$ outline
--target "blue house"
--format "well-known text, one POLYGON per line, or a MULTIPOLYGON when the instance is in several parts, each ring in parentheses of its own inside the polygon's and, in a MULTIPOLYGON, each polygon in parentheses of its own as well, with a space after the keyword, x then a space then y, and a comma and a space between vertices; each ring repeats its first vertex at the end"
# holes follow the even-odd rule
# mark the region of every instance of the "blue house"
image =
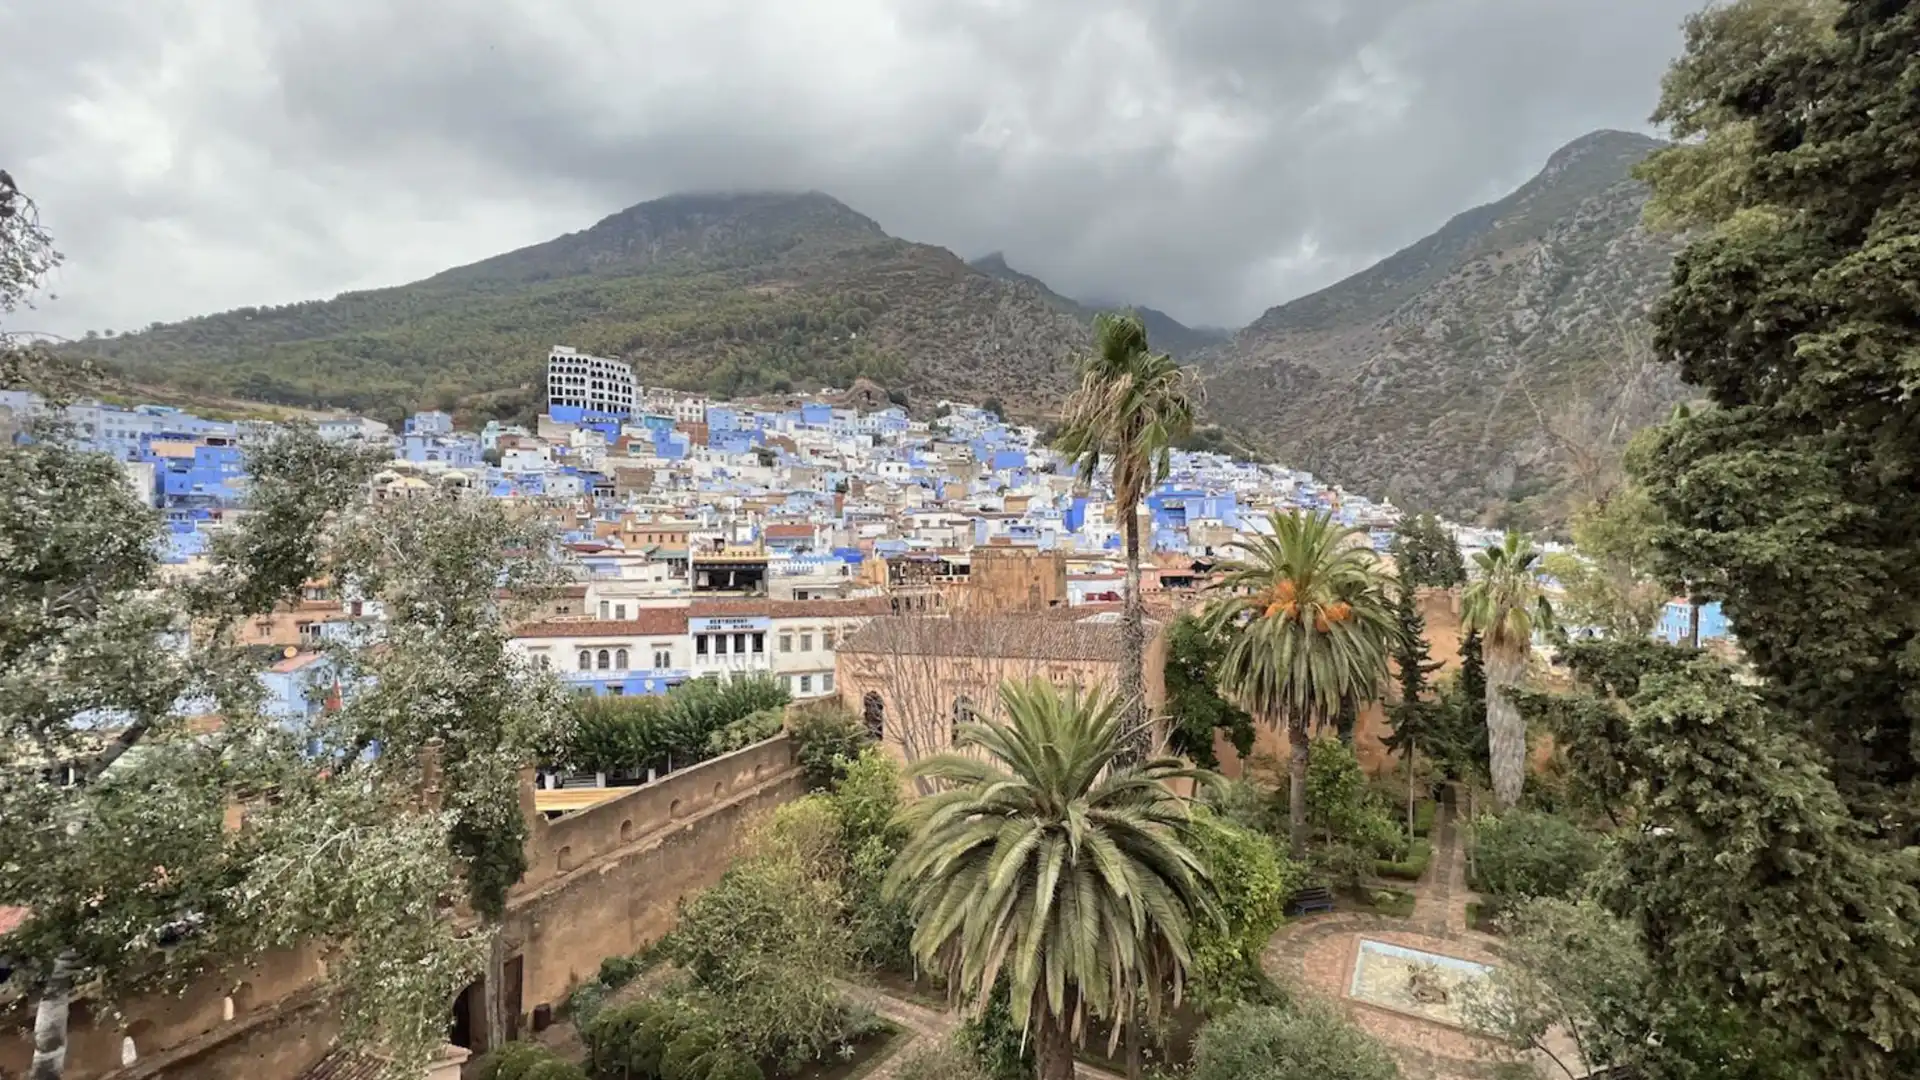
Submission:
MULTIPOLYGON (((1691 616, 1690 605, 1684 600, 1671 601, 1664 606, 1655 635, 1674 645, 1688 641, 1691 616)), ((1718 601, 1702 605, 1699 614, 1699 637, 1702 642, 1732 636, 1731 628, 1718 601)))

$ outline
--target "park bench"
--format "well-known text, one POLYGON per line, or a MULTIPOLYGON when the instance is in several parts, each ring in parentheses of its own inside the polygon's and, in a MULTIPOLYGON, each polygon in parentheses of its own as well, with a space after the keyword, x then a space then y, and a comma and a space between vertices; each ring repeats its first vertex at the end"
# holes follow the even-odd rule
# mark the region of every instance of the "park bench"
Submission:
POLYGON ((1333 895, 1329 888, 1322 886, 1316 886, 1299 890, 1289 897, 1286 907, 1286 914, 1290 916, 1302 915, 1317 912, 1332 912, 1335 906, 1333 895))

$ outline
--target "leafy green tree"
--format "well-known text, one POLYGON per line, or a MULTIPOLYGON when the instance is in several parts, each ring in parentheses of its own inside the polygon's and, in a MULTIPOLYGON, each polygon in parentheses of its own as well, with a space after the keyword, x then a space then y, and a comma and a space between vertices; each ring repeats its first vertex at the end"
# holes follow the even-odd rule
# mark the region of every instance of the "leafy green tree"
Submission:
POLYGON ((1517 805, 1524 785, 1527 753, 1526 725, 1515 707, 1509 690, 1524 678, 1535 629, 1551 629, 1555 617, 1538 578, 1538 552, 1520 534, 1509 532, 1501 545, 1475 554, 1477 577, 1467 588, 1462 604, 1463 626, 1481 633, 1490 679, 1486 708, 1492 779, 1496 803, 1503 809, 1517 805))
POLYGON ((1486 981, 1466 984, 1460 1006, 1469 1026, 1519 1051, 1542 1054, 1572 1080, 1591 1067, 1609 1067, 1652 1080, 1810 1080, 1816 1074, 1784 1056, 1735 1010, 1689 997, 1684 989, 1661 984, 1633 925, 1592 902, 1538 899, 1525 901, 1502 917, 1501 962, 1486 981), (1555 1050, 1561 1035, 1572 1041, 1577 1054, 1568 1060, 1555 1050))
POLYGON ((1171 446, 1192 429, 1195 413, 1189 372, 1166 354, 1151 353, 1144 323, 1135 313, 1103 313, 1094 320, 1094 350, 1081 362, 1079 386, 1064 405, 1056 448, 1073 464, 1079 477, 1089 481, 1104 463, 1110 467, 1114 515, 1122 527, 1127 565, 1121 691, 1134 758, 1146 758, 1153 743, 1144 691, 1145 640, 1140 579, 1141 542, 1138 511, 1147 493, 1169 468, 1171 446))
POLYGON ((1579 890, 1584 880, 1599 864, 1601 854, 1593 837, 1563 817, 1516 808, 1497 817, 1487 816, 1474 823, 1470 850, 1479 889, 1501 900, 1531 897, 1570 898, 1579 890))
POLYGON ((1163 675, 1170 749, 1211 770, 1220 767, 1214 747, 1216 736, 1223 733, 1243 760, 1251 753, 1255 736, 1252 716, 1222 695, 1219 689, 1219 671, 1225 648, 1221 638, 1193 616, 1181 616, 1169 629, 1163 675))
POLYGON ((1403 520, 1397 529, 1389 551, 1395 562, 1399 579, 1415 589, 1421 587, 1452 588, 1466 583, 1466 571, 1457 543, 1438 518, 1430 514, 1420 514, 1403 520))
POLYGON ((1370 549, 1350 530, 1335 523, 1329 514, 1275 513, 1269 519, 1270 532, 1236 544, 1242 555, 1223 566, 1222 595, 1207 611, 1206 626, 1229 641, 1219 667, 1219 686, 1267 724, 1285 724, 1290 746, 1290 850, 1295 859, 1305 855, 1307 836, 1306 778, 1310 733, 1317 724, 1332 721, 1344 700, 1369 701, 1377 698, 1396 628, 1385 592, 1387 579, 1370 549))
POLYGON ((1194 924, 1215 919, 1204 866, 1189 843, 1194 827, 1189 805, 1166 786, 1168 780, 1199 775, 1173 758, 1118 764, 1127 746, 1117 701, 1100 694, 1084 697, 1038 680, 1001 687, 1003 723, 961 725, 956 751, 922 760, 912 770, 939 783, 937 792, 910 803, 902 818, 912 832, 889 886, 906 899, 915 919, 914 948, 923 961, 946 970, 952 989, 986 998, 1006 978, 1012 1022, 1033 1039, 1039 1080, 1067 1080, 1074 1074, 1073 1045, 1089 1020, 1102 1019, 1119 1028, 1133 1024, 1137 1006, 1157 1011, 1161 986, 1179 988, 1192 961, 1190 946, 1194 924))
POLYGON ((1920 1013, 1912 994, 1920 979, 1908 929, 1920 918, 1920 873, 1909 851, 1891 850, 1850 817, 1845 799, 1794 717, 1712 658, 1660 644, 1594 644, 1569 656, 1586 694, 1563 696, 1529 693, 1524 705, 1570 747, 1567 759, 1593 789, 1621 800, 1618 815, 1636 826, 1616 832, 1608 865, 1598 877, 1600 900, 1640 930, 1657 980, 1740 1011, 1755 1038, 1822 1076, 1879 1080, 1908 1075, 1920 1056, 1920 1013))
POLYGON ((1192 996, 1205 1012, 1216 1015, 1244 1003, 1272 1004, 1278 992, 1261 969, 1260 958, 1273 933, 1284 923, 1286 902, 1303 880, 1302 868, 1280 855, 1271 837, 1235 824, 1209 811, 1195 814, 1192 845, 1208 870, 1220 917, 1217 922, 1202 922, 1195 927, 1192 940, 1193 963, 1189 975, 1192 996))
POLYGON ((1407 773, 1407 835, 1413 835, 1416 800, 1414 778, 1415 758, 1424 744, 1429 756, 1436 756, 1443 723, 1441 703, 1432 699, 1428 677, 1443 665, 1430 659, 1430 647, 1426 639, 1424 618, 1419 609, 1414 587, 1402 580, 1394 590, 1394 614, 1398 630, 1391 655, 1399 684, 1399 698, 1386 709, 1392 732, 1385 741, 1388 748, 1404 757, 1407 773))
POLYGON ((1327 1006, 1303 1003, 1292 1008, 1244 1007, 1206 1024, 1196 1044, 1192 1080, 1398 1080, 1401 1074, 1394 1058, 1386 1048, 1327 1006))

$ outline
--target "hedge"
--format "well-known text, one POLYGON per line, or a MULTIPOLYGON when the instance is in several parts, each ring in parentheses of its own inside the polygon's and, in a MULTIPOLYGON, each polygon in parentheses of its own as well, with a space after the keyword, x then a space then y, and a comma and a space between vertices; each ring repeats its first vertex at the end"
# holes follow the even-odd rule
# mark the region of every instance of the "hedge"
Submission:
POLYGON ((1434 826, 1437 812, 1437 804, 1434 800, 1428 799, 1416 803, 1414 812, 1413 833, 1415 837, 1429 837, 1434 826))
POLYGON ((1400 860, 1376 860, 1375 871, 1381 877, 1412 881, 1417 881, 1424 875, 1431 860, 1432 850, 1430 841, 1424 838, 1413 841, 1405 858, 1400 860))

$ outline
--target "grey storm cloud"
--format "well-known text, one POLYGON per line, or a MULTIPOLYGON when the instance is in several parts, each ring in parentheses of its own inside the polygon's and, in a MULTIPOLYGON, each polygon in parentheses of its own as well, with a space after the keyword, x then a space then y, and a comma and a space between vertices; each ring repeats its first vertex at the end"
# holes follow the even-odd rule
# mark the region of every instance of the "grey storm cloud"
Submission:
POLYGON ((682 190, 812 188, 833 194, 896 234, 975 256, 994 250, 1068 294, 1153 304, 1191 322, 1230 325, 1360 268, 1525 180, 1557 147, 1597 127, 1643 128, 1690 4, 1672 0, 143 0, 13 0, 0 6, 0 162, 37 198, 68 259, 27 328, 74 333, 400 282, 587 225, 622 206, 682 190))

